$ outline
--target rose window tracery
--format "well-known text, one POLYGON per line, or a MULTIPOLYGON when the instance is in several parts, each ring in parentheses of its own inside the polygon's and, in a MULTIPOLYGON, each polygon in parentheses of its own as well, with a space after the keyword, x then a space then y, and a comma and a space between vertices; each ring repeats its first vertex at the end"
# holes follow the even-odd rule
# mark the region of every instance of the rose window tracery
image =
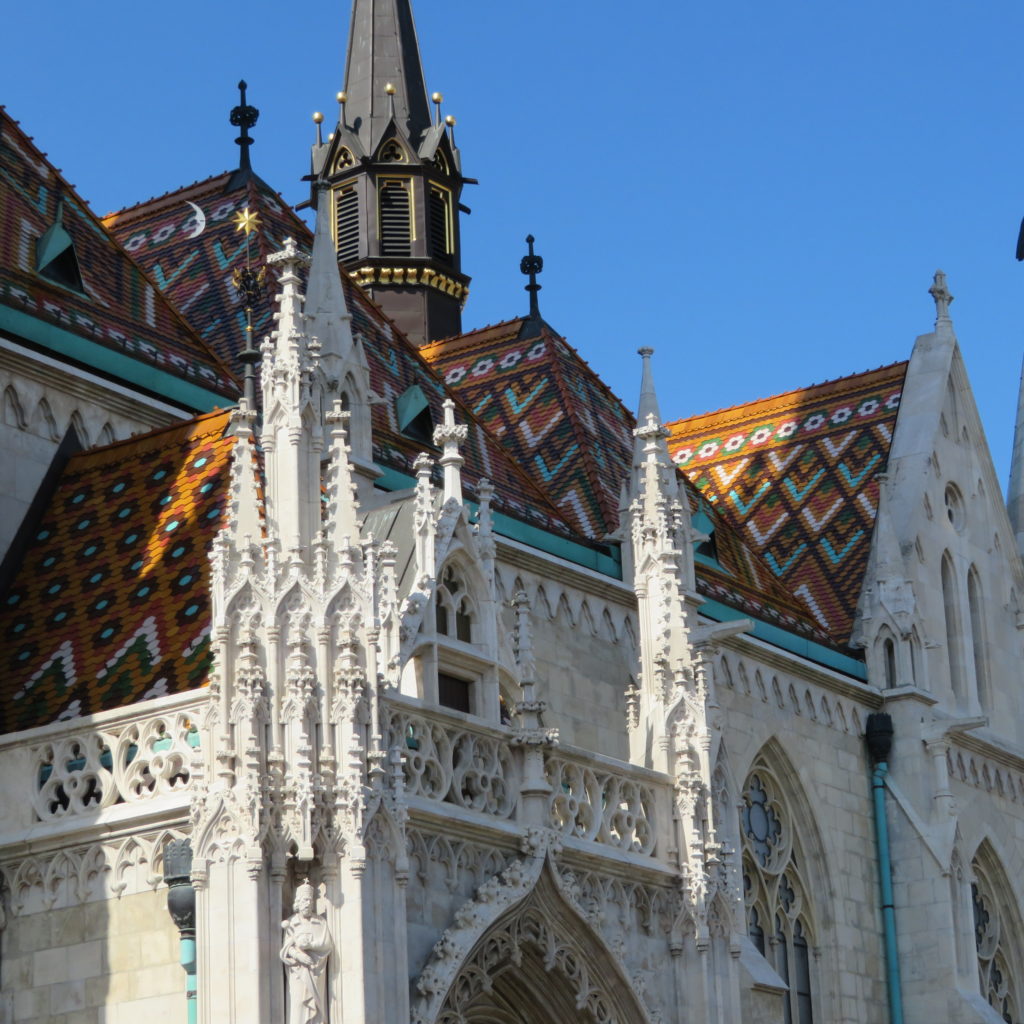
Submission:
POLYGON ((760 765, 750 774, 744 788, 740 824, 743 847, 743 882, 748 934, 754 944, 788 987, 784 1000, 784 1021, 788 1024, 813 1024, 812 975, 812 927, 808 889, 802 872, 803 858, 792 824, 794 820, 783 801, 779 787, 767 769, 760 765))
POLYGON ((975 879, 971 887, 975 940, 978 962, 980 992, 1007 1024, 1018 1024, 1021 1020, 1018 1007, 1016 982, 1010 966, 1013 959, 1008 947, 1007 923, 994 896, 991 884, 983 869, 976 862, 973 867, 975 879))

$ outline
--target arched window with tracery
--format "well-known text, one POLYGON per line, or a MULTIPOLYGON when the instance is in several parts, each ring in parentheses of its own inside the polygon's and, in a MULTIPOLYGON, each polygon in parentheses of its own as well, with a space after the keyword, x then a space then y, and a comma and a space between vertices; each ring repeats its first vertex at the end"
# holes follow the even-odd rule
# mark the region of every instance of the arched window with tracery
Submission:
POLYGON ((449 565, 444 570, 436 592, 436 628, 439 635, 449 636, 466 643, 472 643, 475 614, 475 609, 461 576, 453 566, 449 565))
POLYGON ((794 820, 777 781, 764 763, 758 763, 750 773, 744 786, 740 825, 743 847, 743 880, 748 934, 756 947, 789 988, 784 998, 784 1024, 813 1024, 812 964, 813 930, 811 920, 810 891, 806 883, 804 855, 793 827, 794 820))
POLYGON ((1015 955, 1011 923, 1011 911, 1006 902, 1000 899, 994 876, 976 857, 972 864, 973 880, 971 886, 975 940, 981 994, 1007 1024, 1021 1024, 1019 981, 1020 965, 1015 955))

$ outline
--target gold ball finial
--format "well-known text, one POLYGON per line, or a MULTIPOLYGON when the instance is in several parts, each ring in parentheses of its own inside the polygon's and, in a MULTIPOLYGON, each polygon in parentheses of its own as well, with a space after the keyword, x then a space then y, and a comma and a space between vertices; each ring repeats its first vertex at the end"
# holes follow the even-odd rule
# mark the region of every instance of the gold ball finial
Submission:
POLYGON ((450 127, 454 127, 456 124, 456 118, 452 115, 447 115, 445 118, 445 124, 450 127))
POLYGON ((388 82, 385 87, 385 92, 389 95, 394 95, 396 91, 396 88, 393 83, 388 82))
POLYGON ((347 103, 347 93, 344 91, 340 91, 337 93, 336 100, 341 104, 347 103))
POLYGON ((439 92, 433 92, 431 97, 432 101, 436 104, 440 104, 443 100, 443 94, 439 92))
POLYGON ((312 116, 313 122, 318 125, 322 123, 324 119, 323 113, 319 112, 315 112, 312 116))

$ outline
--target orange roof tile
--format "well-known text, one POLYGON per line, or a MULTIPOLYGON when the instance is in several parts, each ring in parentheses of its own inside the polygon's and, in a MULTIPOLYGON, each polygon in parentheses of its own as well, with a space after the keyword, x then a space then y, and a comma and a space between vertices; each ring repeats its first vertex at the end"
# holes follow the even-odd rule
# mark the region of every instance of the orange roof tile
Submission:
POLYGON ((41 517, 11 585, 0 603, 3 675, 0 681, 0 732, 8 732, 129 704, 143 699, 205 685, 210 664, 209 548, 224 509, 232 438, 224 436, 230 413, 218 412, 71 457, 65 466, 47 510, 41 517))

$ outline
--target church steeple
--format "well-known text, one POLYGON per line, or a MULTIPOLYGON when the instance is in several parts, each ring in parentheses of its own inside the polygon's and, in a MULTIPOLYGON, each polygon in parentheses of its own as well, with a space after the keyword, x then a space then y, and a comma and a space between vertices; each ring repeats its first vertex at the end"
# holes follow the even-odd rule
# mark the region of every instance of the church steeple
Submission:
POLYGON ((410 0, 354 0, 353 5, 345 72, 346 120, 370 154, 377 149, 392 117, 407 138, 417 145, 431 124, 424 77, 410 0), (393 92, 387 93, 388 84, 393 87, 393 92))
POLYGON ((454 142, 454 117, 441 118, 442 94, 434 92, 435 114, 430 113, 410 0, 354 0, 343 91, 338 94, 338 122, 324 142, 319 127, 312 154, 313 204, 330 200, 333 235, 340 264, 365 287, 414 342, 422 343, 461 332, 461 310, 467 296, 469 280, 461 271, 459 224, 460 194, 467 179, 462 176, 460 154, 454 142))

